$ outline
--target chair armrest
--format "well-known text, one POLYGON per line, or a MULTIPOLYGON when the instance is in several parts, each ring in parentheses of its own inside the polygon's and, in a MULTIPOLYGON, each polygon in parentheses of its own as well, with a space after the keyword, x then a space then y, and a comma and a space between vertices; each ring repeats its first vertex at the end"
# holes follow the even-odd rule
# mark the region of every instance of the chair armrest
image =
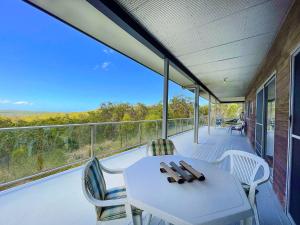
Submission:
POLYGON ((268 168, 264 168, 264 176, 257 180, 252 183, 257 186, 264 183, 268 181, 270 177, 270 169, 268 168))
POLYGON ((122 198, 118 199, 110 200, 105 200, 89 199, 93 202, 90 202, 96 206, 101 207, 117 206, 121 205, 125 205, 127 202, 127 198, 122 198))
POLYGON ((180 155, 180 154, 176 148, 174 148, 174 155, 180 155))
POLYGON ((110 200, 100 200, 96 199, 89 193, 85 191, 84 192, 84 193, 90 203, 96 206, 101 207, 117 206, 121 205, 125 205, 127 202, 127 198, 114 199, 110 200))
POLYGON ((252 205, 256 204, 255 203, 255 193, 257 186, 264 183, 268 181, 270 176, 270 170, 268 166, 262 168, 264 168, 264 173, 263 177, 262 177, 259 179, 253 182, 250 186, 249 194, 248 197, 251 204, 252 205))
POLYGON ((112 174, 119 174, 123 173, 123 171, 124 169, 117 168, 115 169, 108 168, 106 167, 102 164, 100 164, 102 170, 107 173, 112 174))
POLYGON ((209 162, 213 164, 218 164, 222 162, 228 155, 226 152, 224 153, 223 154, 223 155, 214 161, 209 162))

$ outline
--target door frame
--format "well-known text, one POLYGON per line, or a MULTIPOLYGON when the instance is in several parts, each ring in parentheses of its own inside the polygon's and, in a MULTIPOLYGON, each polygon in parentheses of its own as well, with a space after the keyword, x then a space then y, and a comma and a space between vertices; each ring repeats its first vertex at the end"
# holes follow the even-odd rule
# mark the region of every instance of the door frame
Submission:
POLYGON ((292 124, 293 108, 294 88, 294 66, 295 56, 299 54, 300 54, 300 44, 298 44, 296 48, 290 53, 290 73, 289 96, 289 105, 288 134, 288 156, 287 169, 286 190, 286 213, 290 221, 293 225, 296 225, 289 211, 290 201, 290 190, 291 172, 292 152, 292 139, 293 133, 292 135, 293 122, 292 124))
MULTIPOLYGON (((264 102, 265 102, 264 95, 265 97, 264 93, 265 89, 264 91, 264 82, 256 91, 256 100, 255 117, 255 151, 257 155, 256 145, 257 129, 256 130, 257 120, 257 101, 258 103, 257 98, 257 94, 261 91, 263 91, 263 101, 262 106, 263 120, 264 120, 264 102)), ((261 141, 261 153, 260 157, 263 157, 264 141, 264 134, 261 141)), ((262 131, 264 131, 264 121, 263 121, 262 120, 262 124, 260 124, 262 127, 262 131)))
MULTIPOLYGON (((256 106, 255 113, 255 145, 256 145, 256 120, 257 102, 257 95, 262 89, 263 91, 263 121, 262 126, 263 132, 262 149, 262 153, 261 157, 263 158, 264 157, 265 137, 265 118, 266 114, 265 103, 265 88, 274 78, 275 82, 275 105, 276 103, 277 98, 276 89, 276 84, 277 72, 275 69, 267 78, 262 84, 256 91, 256 97, 255 102, 256 106)), ((275 123, 274 133, 275 135, 276 129, 276 120, 275 123)), ((274 159, 273 161, 273 169, 274 167, 274 159)), ((275 147, 275 142, 274 144, 274 149, 275 147)), ((255 146, 255 150, 256 150, 256 146, 255 146)), ((276 115, 275 118, 276 119, 276 115)), ((275 160, 275 157, 274 158, 275 160)))
MULTIPOLYGON (((276 124, 276 109, 277 97, 277 93, 276 89, 277 85, 276 78, 277 78, 276 71, 274 71, 269 77, 266 82, 265 81, 264 87, 267 87, 274 79, 275 92, 275 96, 274 94, 275 100, 275 118, 274 135, 273 152, 273 157, 272 168, 273 170, 271 174, 272 176, 270 180, 272 184, 273 182, 274 176, 274 172, 275 158, 276 160, 275 153, 275 142, 276 124)), ((264 111, 264 125, 267 125, 266 116, 267 112, 267 108, 265 108, 264 111)), ((264 138, 266 138, 267 132, 267 128, 266 130, 264 126, 264 138)), ((264 147, 266 146, 265 139, 264 141, 264 147)), ((265 95, 264 97, 265 100, 265 95)), ((263 93, 265 94, 265 92, 263 93)), ((264 106, 266 106, 265 104, 264 106)))

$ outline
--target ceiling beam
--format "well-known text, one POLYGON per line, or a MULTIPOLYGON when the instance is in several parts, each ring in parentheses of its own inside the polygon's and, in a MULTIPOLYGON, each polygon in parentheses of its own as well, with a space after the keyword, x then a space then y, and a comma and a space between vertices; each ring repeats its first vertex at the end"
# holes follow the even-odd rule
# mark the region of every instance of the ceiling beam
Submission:
POLYGON ((225 104, 238 103, 245 103, 245 101, 220 101, 221 104, 225 104))

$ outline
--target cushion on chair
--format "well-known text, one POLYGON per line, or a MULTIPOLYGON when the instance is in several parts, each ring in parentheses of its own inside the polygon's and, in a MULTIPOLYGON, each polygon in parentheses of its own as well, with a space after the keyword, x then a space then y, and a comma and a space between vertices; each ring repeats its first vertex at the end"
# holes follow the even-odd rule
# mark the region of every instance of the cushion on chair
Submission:
POLYGON ((99 163, 98 159, 95 156, 92 160, 92 161, 86 174, 85 175, 85 184, 88 190, 94 198, 98 199, 99 200, 104 200, 106 192, 106 186, 103 174, 99 164, 99 163))
POLYGON ((172 141, 168 139, 157 139, 152 141, 149 146, 149 154, 153 156, 164 155, 173 155, 174 153, 175 147, 172 141))
MULTIPOLYGON (((94 198, 99 200, 103 200, 105 199, 106 191, 106 186, 104 178, 98 159, 94 157, 91 162, 89 167, 86 173, 85 174, 85 185, 87 189, 94 198)), ((102 211, 101 207, 96 207, 96 212, 98 216, 98 219, 102 211)))
MULTIPOLYGON (((123 205, 119 206, 115 206, 105 207, 102 208, 102 212, 99 219, 101 221, 105 221, 119 219, 124 218, 126 217, 126 213, 125 206, 123 205)), ((136 208, 132 208, 133 216, 141 215, 143 211, 136 208)))
MULTIPOLYGON (((125 218, 126 216, 126 212, 124 204, 119 206, 114 206, 106 207, 102 208, 102 211, 100 215, 99 216, 99 220, 104 221, 118 219, 125 218)), ((123 187, 117 187, 108 190, 105 198, 106 200, 110 200, 124 198, 126 197, 126 189, 123 187)), ((143 212, 142 211, 136 208, 133 208, 133 214, 134 216, 139 215, 143 212)))
POLYGON ((115 199, 126 198, 126 189, 123 187, 118 187, 114 188, 107 190, 105 197, 106 201, 107 200, 115 199))
MULTIPOLYGON (((126 217, 126 212, 124 204, 119 206, 115 206, 103 207, 101 212, 97 215, 99 220, 102 221, 112 220, 124 218, 126 217)), ((115 199, 126 198, 126 189, 123 187, 118 187, 114 188, 107 190, 105 198, 105 200, 111 200, 115 199)), ((143 211, 136 208, 133 208, 133 214, 134 216, 141 215, 143 211)))

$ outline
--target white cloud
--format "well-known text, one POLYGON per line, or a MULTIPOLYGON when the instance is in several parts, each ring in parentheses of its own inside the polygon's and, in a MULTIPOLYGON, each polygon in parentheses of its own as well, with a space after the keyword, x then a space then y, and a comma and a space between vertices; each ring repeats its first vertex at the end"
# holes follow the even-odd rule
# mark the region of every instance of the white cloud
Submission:
POLYGON ((110 67, 111 63, 110 61, 105 61, 101 63, 94 66, 93 69, 93 70, 97 70, 101 68, 102 70, 106 70, 107 72, 109 65, 110 67))
POLYGON ((113 54, 114 52, 114 50, 112 49, 105 49, 102 51, 106 54, 113 54))
POLYGON ((101 65, 101 68, 104 70, 108 70, 108 68, 111 63, 112 62, 105 61, 107 62, 103 62, 101 65))
POLYGON ((32 105, 33 103, 26 101, 15 101, 17 102, 13 102, 13 104, 18 105, 32 105))
POLYGON ((5 99, 0 99, 0 104, 7 104, 22 105, 31 105, 34 103, 27 101, 13 101, 5 99))

